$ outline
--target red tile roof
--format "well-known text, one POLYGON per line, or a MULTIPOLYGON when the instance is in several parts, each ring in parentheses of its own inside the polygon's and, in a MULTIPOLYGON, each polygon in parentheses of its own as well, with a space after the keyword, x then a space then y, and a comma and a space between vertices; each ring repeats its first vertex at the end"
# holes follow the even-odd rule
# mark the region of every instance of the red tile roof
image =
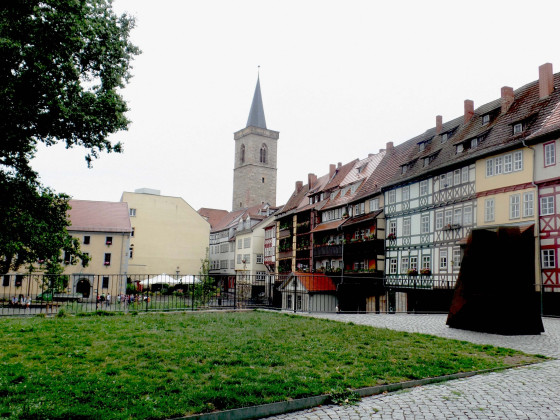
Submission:
POLYGON ((312 293, 323 292, 329 292, 336 291, 336 287, 332 279, 326 275, 320 274, 300 274, 298 273, 293 275, 292 282, 295 277, 308 292, 312 293))
POLYGON ((214 209, 206 208, 202 208, 198 210, 199 214, 209 222, 211 229, 222 219, 228 214, 228 210, 214 209))
POLYGON ((126 202, 110 202, 77 200, 70 200, 69 204, 71 208, 68 213, 71 222, 70 231, 107 232, 114 232, 131 233, 131 226, 128 205, 126 202))

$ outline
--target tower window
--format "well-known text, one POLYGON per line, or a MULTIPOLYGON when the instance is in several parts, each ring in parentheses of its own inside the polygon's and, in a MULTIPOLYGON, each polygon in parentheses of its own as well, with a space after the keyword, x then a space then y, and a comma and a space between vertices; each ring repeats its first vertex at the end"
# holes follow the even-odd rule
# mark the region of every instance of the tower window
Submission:
POLYGON ((263 184, 264 182, 265 184, 265 179, 263 176, 261 180, 263 184))
POLYGON ((243 163, 245 162, 245 146, 243 145, 241 145, 240 154, 240 162, 243 163))
POLYGON ((261 146, 260 153, 260 163, 267 163, 267 148, 266 144, 264 144, 261 146))

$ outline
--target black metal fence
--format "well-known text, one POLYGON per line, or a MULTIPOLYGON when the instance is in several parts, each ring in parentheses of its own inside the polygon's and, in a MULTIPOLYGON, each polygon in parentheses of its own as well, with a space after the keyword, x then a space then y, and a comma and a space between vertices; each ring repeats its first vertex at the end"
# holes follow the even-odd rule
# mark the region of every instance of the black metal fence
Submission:
MULTIPOLYGON (((270 274, 253 276, 245 274, 204 276, 200 275, 72 275, 50 276, 38 274, 10 274, 1 276, 0 293, 0 315, 15 315, 56 314, 62 310, 74 314, 98 311, 128 312, 133 311, 187 311, 233 309, 267 308, 296 312, 350 312, 373 313, 447 313, 454 293, 454 284, 421 277, 385 278, 368 273, 326 274, 291 273, 278 275, 270 274)), ((543 315, 557 315, 560 308, 560 293, 544 294, 542 298, 543 315)))

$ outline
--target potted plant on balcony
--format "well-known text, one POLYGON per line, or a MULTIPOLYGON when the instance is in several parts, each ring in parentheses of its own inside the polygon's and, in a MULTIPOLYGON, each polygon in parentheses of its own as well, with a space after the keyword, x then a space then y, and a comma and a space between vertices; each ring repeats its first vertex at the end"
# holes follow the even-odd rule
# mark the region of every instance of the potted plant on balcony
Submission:
POLYGON ((420 270, 420 274, 424 276, 430 276, 431 274, 431 270, 428 268, 424 268, 420 270))
POLYGON ((387 237, 388 240, 392 241, 396 240, 396 234, 394 233, 389 233, 387 237))
POLYGON ((407 273, 410 276, 416 276, 418 275, 418 271, 415 269, 409 269, 407 273))

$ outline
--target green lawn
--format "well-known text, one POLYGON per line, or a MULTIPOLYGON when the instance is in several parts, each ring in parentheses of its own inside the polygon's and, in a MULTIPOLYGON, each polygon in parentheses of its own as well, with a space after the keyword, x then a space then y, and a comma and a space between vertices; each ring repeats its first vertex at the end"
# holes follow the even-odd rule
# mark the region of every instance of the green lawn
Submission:
POLYGON ((542 357, 525 355, 517 351, 450 340, 427 335, 406 333, 291 315, 261 312, 237 313, 181 313, 51 318, 0 318, 0 417, 44 419, 73 418, 119 419, 138 418, 163 419, 208 411, 234 408, 326 393, 335 388, 355 388, 542 360, 542 357))

